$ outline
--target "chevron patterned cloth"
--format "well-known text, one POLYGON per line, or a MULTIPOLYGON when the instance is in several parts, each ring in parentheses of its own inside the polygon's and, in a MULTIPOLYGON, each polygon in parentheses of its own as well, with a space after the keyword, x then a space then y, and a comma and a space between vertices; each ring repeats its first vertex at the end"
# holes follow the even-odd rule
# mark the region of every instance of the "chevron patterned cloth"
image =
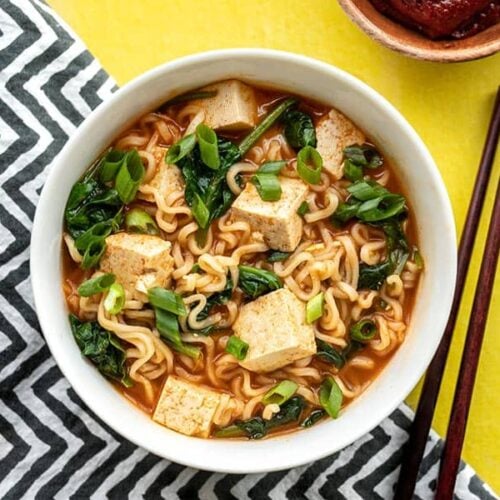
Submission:
MULTIPOLYGON (((267 474, 241 475, 215 474, 181 466, 153 455, 127 441, 106 425, 85 406, 65 380, 51 356, 39 327, 33 303, 29 272, 29 242, 33 216, 49 165, 84 118, 116 89, 115 84, 72 32, 45 3, 33 0, 0 0, 0 475, 0 499, 128 498, 237 499, 391 499, 402 450, 412 416, 411 410, 403 405, 378 427, 351 446, 334 455, 299 468, 267 474)), ((433 497, 442 442, 434 432, 429 438, 415 497, 428 500, 433 497)), ((457 481, 456 499, 494 499, 495 495, 468 466, 462 463, 457 481)))

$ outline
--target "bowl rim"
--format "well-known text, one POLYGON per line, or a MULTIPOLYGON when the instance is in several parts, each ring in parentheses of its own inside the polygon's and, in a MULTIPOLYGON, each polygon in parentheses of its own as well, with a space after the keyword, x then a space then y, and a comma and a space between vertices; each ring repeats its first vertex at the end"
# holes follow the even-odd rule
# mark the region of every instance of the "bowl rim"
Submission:
MULTIPOLYGON (((89 114, 69 140, 51 165, 37 207, 33 225, 30 253, 30 271, 35 305, 41 328, 48 346, 60 369, 82 401, 104 422, 129 441, 157 455, 187 466, 216 472, 237 473, 259 473, 287 469, 305 464, 329 455, 344 448, 372 430, 398 406, 417 383, 424 372, 439 344, 450 308, 455 284, 456 266, 456 233, 451 205, 442 178, 428 150, 416 132, 395 107, 365 83, 346 72, 330 64, 305 56, 283 51, 255 48, 215 50, 193 54, 167 62, 140 75, 121 88, 89 114), (342 436, 336 443, 324 443, 320 449, 301 448, 301 455, 285 454, 274 454, 250 465, 246 462, 244 466, 231 456, 221 458, 216 449, 220 448, 216 441, 180 436, 184 439, 201 441, 213 444, 205 446, 200 444, 203 450, 215 450, 208 456, 193 456, 184 450, 166 450, 150 440, 147 444, 133 428, 119 428, 115 417, 94 400, 86 385, 72 375, 71 360, 60 349, 58 336, 51 326, 51 308, 44 307, 46 285, 43 281, 41 266, 37 265, 38 256, 47 253, 47 242, 44 238, 43 221, 45 212, 49 209, 52 195, 56 193, 58 171, 64 169, 72 149, 95 123, 104 118, 115 102, 125 96, 131 96, 144 84, 166 73, 171 73, 183 67, 208 64, 214 61, 223 61, 229 58, 252 61, 257 58, 263 62, 284 61, 311 68, 342 81, 354 91, 379 104, 402 131, 417 147, 428 167, 428 173, 443 207, 443 217, 447 229, 443 237, 448 240, 446 260, 449 264, 445 277, 448 282, 436 328, 438 332, 429 344, 426 355, 416 359, 414 368, 408 376, 405 385, 407 389, 391 396, 390 400, 377 413, 376 421, 366 422, 348 436, 342 436)), ((288 436, 297 436, 311 430, 251 443, 258 450, 261 443, 276 443, 282 441, 288 436)), ((244 452, 234 442, 227 448, 241 453, 243 459, 244 452)), ((236 441, 247 446, 247 441, 236 441)), ((126 402, 132 409, 136 406, 126 402)))
MULTIPOLYGON (((479 59, 494 55, 500 51, 500 38, 491 40, 486 43, 476 46, 459 48, 446 46, 446 44, 453 44, 453 41, 445 40, 434 41, 434 43, 444 45, 440 48, 439 46, 426 48, 418 47, 410 43, 401 40, 397 37, 387 32, 381 28, 367 16, 364 13, 358 6, 355 0, 337 0, 339 4, 351 21, 364 31, 369 37, 381 44, 401 54, 420 60, 449 63, 470 61, 479 59)), ((417 32, 406 27, 387 17, 387 20, 404 30, 420 36, 431 43, 433 40, 427 38, 417 32)), ((483 31, 486 31, 495 27, 494 24, 483 31)), ((480 32, 471 37, 477 36, 484 32, 480 32)))

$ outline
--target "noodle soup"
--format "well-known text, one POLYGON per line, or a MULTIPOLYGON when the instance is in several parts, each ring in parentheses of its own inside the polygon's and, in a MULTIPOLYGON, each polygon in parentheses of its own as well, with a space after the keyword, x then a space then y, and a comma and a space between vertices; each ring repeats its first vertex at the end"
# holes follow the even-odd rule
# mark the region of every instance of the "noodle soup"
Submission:
POLYGON ((349 119, 331 107, 275 90, 260 88, 231 79, 173 98, 154 112, 146 114, 115 140, 72 190, 66 209, 63 249, 64 287, 74 337, 83 354, 130 400, 163 426, 191 436, 258 439, 277 433, 307 428, 326 418, 335 418, 371 383, 404 339, 423 263, 418 251, 413 214, 388 160, 349 119))

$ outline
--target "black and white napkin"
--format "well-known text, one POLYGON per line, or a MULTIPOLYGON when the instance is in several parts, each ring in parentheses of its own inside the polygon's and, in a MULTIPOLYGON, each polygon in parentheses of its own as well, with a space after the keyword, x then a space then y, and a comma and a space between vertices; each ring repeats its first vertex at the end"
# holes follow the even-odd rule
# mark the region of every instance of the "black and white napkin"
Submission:
MULTIPOLYGON (((33 303, 29 271, 29 245, 33 216, 49 165, 84 118, 116 89, 116 85, 82 43, 44 2, 36 0, 0 0, 0 499, 130 498, 275 499, 392 499, 403 445, 413 414, 404 404, 373 431, 339 453, 305 466, 281 472, 247 475, 216 474, 184 467, 153 455, 125 440, 97 418, 76 395, 61 374, 49 352, 39 327, 33 303)), ((434 432, 429 439, 416 491, 416 498, 431 499, 434 491, 442 442, 434 432)), ((468 465, 462 463, 457 481, 456 499, 492 499, 497 498, 468 465)))

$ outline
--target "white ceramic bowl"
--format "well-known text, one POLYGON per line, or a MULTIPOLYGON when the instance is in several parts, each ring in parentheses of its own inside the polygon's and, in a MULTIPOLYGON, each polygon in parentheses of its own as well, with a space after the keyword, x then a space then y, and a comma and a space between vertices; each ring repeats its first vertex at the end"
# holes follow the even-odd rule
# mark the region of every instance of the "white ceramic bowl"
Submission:
POLYGON ((361 81, 330 65, 305 57, 283 52, 255 49, 237 49, 202 53, 170 62, 148 72, 124 86, 90 115, 71 138, 52 166, 37 208, 31 243, 31 272, 36 308, 47 343, 60 368, 82 400, 106 423, 127 439, 158 455, 179 463, 206 470, 240 473, 259 472, 290 468, 324 457, 350 444, 376 426, 402 402, 419 380, 436 350, 447 320, 455 282, 456 264, 455 226, 449 201, 440 175, 428 151, 413 129, 392 105, 361 81), (405 182, 418 225, 420 245, 426 265, 407 338, 375 382, 335 420, 329 420, 307 430, 260 441, 205 440, 181 435, 157 424, 118 393, 80 353, 71 333, 61 286, 61 238, 64 207, 72 186, 101 151, 133 120, 171 96, 230 76, 266 85, 271 85, 330 104, 344 113, 369 134, 398 167, 398 174, 405 182))

